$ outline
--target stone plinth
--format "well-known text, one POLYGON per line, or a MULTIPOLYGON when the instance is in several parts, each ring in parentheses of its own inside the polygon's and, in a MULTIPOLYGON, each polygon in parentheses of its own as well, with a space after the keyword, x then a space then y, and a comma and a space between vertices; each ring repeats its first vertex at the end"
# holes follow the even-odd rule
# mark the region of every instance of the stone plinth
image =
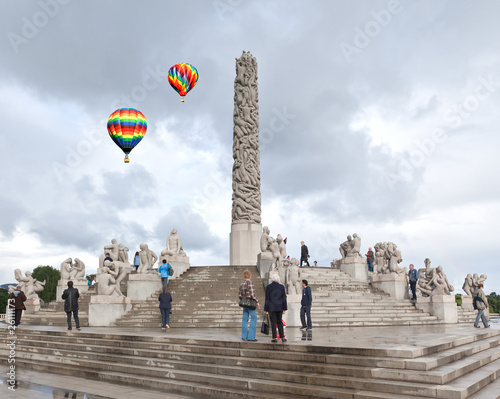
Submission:
POLYGON ((410 297, 408 292, 409 286, 407 285, 406 276, 403 274, 389 273, 391 274, 381 274, 373 275, 372 280, 372 286, 387 293, 393 297, 400 299, 409 299, 410 297))
POLYGON ((62 296, 64 290, 68 288, 67 283, 69 281, 73 281, 73 287, 77 289, 78 289, 80 295, 85 292, 88 291, 89 287, 88 284, 87 279, 62 279, 58 281, 58 283, 56 291, 56 301, 60 302, 63 301, 62 296))
POLYGON ((38 312, 40 309, 40 301, 39 297, 35 297, 37 298, 28 298, 24 303, 24 304, 26 308, 25 312, 28 314, 32 314, 38 312))
POLYGON ((294 294, 295 295, 287 295, 287 303, 288 309, 283 317, 288 329, 288 327, 301 327, 300 314, 301 304, 301 300, 302 296, 294 294))
MULTIPOLYGON (((173 267, 174 271, 174 275, 168 278, 172 280, 178 277, 188 270, 190 267, 190 262, 189 257, 184 256, 172 255, 166 255, 165 258, 169 264, 173 267)), ((158 265, 158 267, 160 266, 162 265, 158 265)))
POLYGON ((461 307, 466 311, 474 311, 473 304, 473 300, 472 296, 466 296, 462 295, 462 303, 461 307))
POLYGON ((269 272, 271 269, 273 262, 272 252, 262 252, 257 255, 257 268, 259 271, 260 277, 264 279, 269 277, 269 272))
POLYGON ((445 323, 458 323, 458 313, 454 295, 435 295, 430 297, 417 297, 416 308, 420 309, 433 315, 445 323))
MULTIPOLYGON (((161 279, 159 275, 155 273, 147 273, 145 274, 130 274, 129 279, 127 283, 127 297, 133 300, 145 300, 152 295, 162 290, 162 286, 161 279)), ((174 266, 174 274, 176 272, 174 266)))
POLYGON ((90 300, 88 320, 89 318, 89 326, 111 326, 115 325, 115 321, 120 318, 132 309, 131 299, 126 297, 102 295, 93 295, 90 300))
POLYGON ((257 255, 260 253, 260 238, 262 234, 262 224, 246 223, 232 223, 230 237, 230 265, 235 266, 240 266, 255 265, 257 255))
POLYGON ((340 270, 348 274, 352 277, 360 281, 368 282, 368 267, 367 263, 366 258, 360 257, 362 256, 348 256, 340 260, 340 270))

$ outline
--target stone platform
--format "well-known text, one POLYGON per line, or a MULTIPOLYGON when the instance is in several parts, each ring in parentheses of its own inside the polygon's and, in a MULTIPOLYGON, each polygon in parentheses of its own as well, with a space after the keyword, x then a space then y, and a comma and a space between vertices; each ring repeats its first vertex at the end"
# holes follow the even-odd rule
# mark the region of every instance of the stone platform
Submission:
POLYGON ((500 324, 492 323, 492 329, 476 329, 469 325, 455 325, 368 327, 315 328, 312 333, 302 333, 296 328, 287 328, 288 343, 271 344, 270 337, 257 333, 258 342, 241 342, 240 329, 197 328, 161 330, 161 329, 94 327, 68 333, 63 328, 23 326, 12 337, 5 326, 0 324, 0 371, 7 371, 8 343, 15 338, 17 379, 25 383, 39 382, 69 389, 75 376, 88 380, 78 391, 88 392, 98 382, 101 397, 116 397, 114 386, 126 397, 156 397, 158 391, 190 398, 339 398, 361 399, 376 398, 453 398, 490 399, 500 397, 500 324))

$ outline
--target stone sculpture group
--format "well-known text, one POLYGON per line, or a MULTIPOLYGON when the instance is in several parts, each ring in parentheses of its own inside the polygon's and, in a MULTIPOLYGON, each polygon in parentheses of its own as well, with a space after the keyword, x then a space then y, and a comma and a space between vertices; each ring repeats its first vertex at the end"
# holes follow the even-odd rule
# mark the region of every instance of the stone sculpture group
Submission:
POLYGON ((25 272, 25 276, 23 276, 20 269, 15 269, 14 274, 15 274, 15 278, 19 283, 16 285, 9 285, 8 288, 9 293, 11 293, 18 287, 23 291, 28 299, 38 299, 37 292, 43 292, 46 281, 41 282, 33 278, 30 271, 25 272))
POLYGON ((479 276, 478 273, 474 273, 473 275, 469 273, 466 277, 462 288, 466 294, 466 295, 471 296, 473 296, 474 292, 478 287, 479 284, 484 284, 484 282, 487 278, 487 275, 483 274, 479 276))

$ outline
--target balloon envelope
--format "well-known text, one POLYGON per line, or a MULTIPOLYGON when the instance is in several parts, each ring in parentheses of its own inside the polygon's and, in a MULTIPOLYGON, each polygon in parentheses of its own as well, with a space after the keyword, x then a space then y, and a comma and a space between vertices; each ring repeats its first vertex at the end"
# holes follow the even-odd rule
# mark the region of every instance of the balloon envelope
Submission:
POLYGON ((128 155, 135 146, 141 141, 145 134, 147 129, 147 122, 145 116, 139 111, 133 108, 121 108, 112 113, 108 119, 107 128, 111 138, 123 151, 126 155, 125 162, 128 162, 128 155))
POLYGON ((168 73, 168 79, 171 86, 178 92, 180 96, 184 96, 196 85, 198 78, 198 73, 197 69, 193 66, 187 63, 180 63, 171 67, 168 73))

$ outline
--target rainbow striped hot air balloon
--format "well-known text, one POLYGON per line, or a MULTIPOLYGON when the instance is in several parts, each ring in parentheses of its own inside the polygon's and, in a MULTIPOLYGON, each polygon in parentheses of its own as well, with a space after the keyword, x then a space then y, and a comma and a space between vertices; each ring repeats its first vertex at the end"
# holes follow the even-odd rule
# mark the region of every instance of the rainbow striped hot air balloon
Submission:
POLYGON ((198 78, 198 73, 197 69, 193 66, 187 63, 180 63, 173 66, 169 69, 168 76, 168 80, 170 84, 179 94, 182 98, 181 101, 184 102, 184 96, 196 85, 198 78))
POLYGON ((107 129, 112 140, 122 149, 125 154, 124 162, 129 164, 129 159, 128 155, 137 144, 141 141, 145 134, 147 129, 147 122, 145 116, 139 111, 133 108, 121 108, 112 113, 109 118, 107 124, 107 129))

